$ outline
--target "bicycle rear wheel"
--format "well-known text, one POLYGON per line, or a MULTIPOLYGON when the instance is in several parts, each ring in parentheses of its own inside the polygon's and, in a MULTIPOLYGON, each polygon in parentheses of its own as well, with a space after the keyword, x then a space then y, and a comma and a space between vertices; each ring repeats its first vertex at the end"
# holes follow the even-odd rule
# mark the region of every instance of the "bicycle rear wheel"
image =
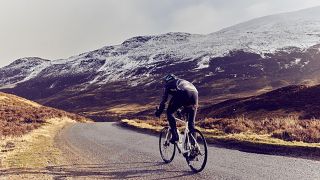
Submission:
POLYGON ((161 131, 159 139, 159 148, 161 156, 165 163, 169 163, 174 159, 175 153, 175 145, 169 142, 172 136, 171 132, 168 127, 166 127, 161 130, 161 131))
POLYGON ((197 173, 202 171, 204 169, 207 162, 208 155, 207 144, 205 139, 203 135, 199 130, 195 129, 194 133, 189 133, 190 149, 190 151, 186 157, 187 162, 192 171, 197 173))

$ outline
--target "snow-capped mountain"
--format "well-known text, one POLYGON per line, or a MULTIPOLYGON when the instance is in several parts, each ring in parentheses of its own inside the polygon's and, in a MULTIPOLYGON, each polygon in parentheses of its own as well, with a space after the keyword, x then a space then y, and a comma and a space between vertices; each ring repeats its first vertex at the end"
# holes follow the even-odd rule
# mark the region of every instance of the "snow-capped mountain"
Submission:
POLYGON ((13 87, 17 84, 31 79, 37 76, 41 71, 49 66, 50 62, 51 61, 35 57, 31 57, 29 58, 25 58, 19 59, 15 61, 9 65, 4 68, 1 68, 0 75, 1 78, 0 83, 2 87, 13 87))
POLYGON ((243 93, 264 91, 290 84, 300 83, 306 80, 316 82, 320 64, 320 7, 317 7, 299 11, 268 16, 255 19, 206 35, 182 33, 170 33, 159 35, 134 37, 125 41, 121 45, 108 46, 65 59, 48 61, 38 58, 25 58, 17 60, 8 66, 0 68, 0 89, 56 106, 72 109, 77 109, 72 105, 76 98, 79 107, 84 108, 90 93, 105 97, 102 99, 109 102, 126 103, 120 99, 129 94, 133 96, 132 101, 139 101, 139 96, 134 93, 142 93, 146 97, 154 100, 154 91, 158 91, 159 78, 168 73, 174 73, 195 83, 203 94, 210 99, 218 99, 222 96, 227 97, 239 96, 243 93), (119 95, 118 100, 113 99, 119 95), (79 94, 84 95, 77 98, 79 94), (108 93, 111 97, 107 98, 108 93))

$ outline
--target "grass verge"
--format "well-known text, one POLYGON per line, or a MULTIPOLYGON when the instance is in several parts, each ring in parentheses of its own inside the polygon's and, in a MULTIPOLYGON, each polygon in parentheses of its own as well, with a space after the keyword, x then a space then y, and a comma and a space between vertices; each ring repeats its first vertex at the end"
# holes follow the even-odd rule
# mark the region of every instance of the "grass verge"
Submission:
MULTIPOLYGON (((272 134, 257 134, 248 132, 244 133, 234 133, 230 134, 224 133, 217 129, 208 129, 202 128, 198 126, 197 128, 204 134, 206 138, 208 143, 218 145, 218 146, 230 148, 248 152, 262 153, 265 154, 282 155, 312 159, 316 160, 320 160, 320 143, 309 143, 298 141, 287 141, 272 137, 272 134)), ((166 124, 162 122, 156 123, 152 121, 143 121, 135 119, 129 120, 130 119, 125 119, 120 122, 121 126, 137 130, 154 134, 158 134, 160 131, 166 124)))
MULTIPOLYGON (((32 168, 37 169, 43 168, 54 165, 66 163, 62 155, 60 150, 54 146, 54 138, 59 131, 68 124, 77 122, 67 117, 60 118, 54 118, 47 120, 45 124, 38 128, 20 137, 8 137, 0 141, 0 146, 1 168, 5 173, 5 169, 10 170, 18 168, 24 168, 28 169, 32 168)), ((48 179, 52 178, 48 175, 37 172, 36 175, 34 174, 13 175, 3 176, 5 178, 14 179, 35 178, 48 179)))

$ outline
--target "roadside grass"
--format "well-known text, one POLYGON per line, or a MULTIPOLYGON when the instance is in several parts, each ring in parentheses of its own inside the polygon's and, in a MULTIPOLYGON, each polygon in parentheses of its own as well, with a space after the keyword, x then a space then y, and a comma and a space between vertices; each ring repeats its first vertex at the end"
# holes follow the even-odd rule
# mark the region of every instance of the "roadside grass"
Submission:
POLYGON ((198 126, 204 129, 215 129, 219 130, 222 134, 248 134, 263 135, 267 135, 273 138, 279 139, 290 142, 296 141, 294 142, 316 143, 320 143, 320 120, 313 119, 309 120, 299 120, 297 115, 284 118, 267 118, 259 121, 245 118, 245 117, 233 119, 217 119, 209 118, 202 121, 197 122, 198 126))
MULTIPOLYGON (((210 141, 229 142, 249 143, 256 144, 274 145, 296 147, 313 147, 320 148, 319 132, 320 128, 320 124, 319 120, 299 120, 295 117, 267 119, 263 121, 256 121, 247 119, 243 117, 244 118, 230 119, 211 119, 211 118, 196 122, 197 127, 210 141), (312 133, 307 133, 311 131, 312 133)), ((158 132, 162 129, 162 127, 167 125, 166 120, 153 120, 125 119, 120 122, 127 126, 149 131, 158 132)), ((178 128, 182 127, 182 123, 177 123, 178 128)))
POLYGON ((44 167, 48 165, 56 164, 60 159, 60 150, 54 147, 54 137, 58 132, 62 128, 69 123, 80 122, 86 122, 91 121, 84 117, 53 108, 46 107, 34 102, 21 98, 17 96, 3 93, 0 92, 0 168, 31 167, 44 167))
POLYGON ((59 118, 48 119, 46 124, 22 136, 18 137, 8 137, 0 141, 0 170, 5 173, 2 175, 0 172, 0 179, 18 179, 16 180, 25 179, 55 179, 55 175, 52 174, 48 168, 52 166, 64 165, 69 162, 65 159, 65 156, 60 149, 56 146, 55 141, 55 137, 58 132, 64 127, 68 124, 75 123, 77 122, 67 117, 59 118), (7 173, 13 170, 14 172, 16 169, 16 173, 7 173), (27 171, 28 169, 32 169, 32 171, 27 171))
POLYGON ((20 137, 15 137, 7 138, 0 143, 1 147, 0 148, 2 152, 0 154, 1 160, 2 158, 1 166, 7 168, 30 168, 45 167, 49 165, 53 165, 61 163, 63 161, 62 159, 60 150, 54 146, 54 138, 58 131, 63 128, 66 124, 75 123, 76 121, 66 117, 62 118, 54 118, 47 120, 47 123, 39 128, 20 137), (10 143, 11 147, 7 145, 10 143))
POLYGON ((67 117, 81 122, 87 121, 88 119, 78 115, 73 114, 63 111, 52 108, 46 107, 34 102, 13 95, 2 93, 0 91, 0 137, 16 136, 20 136, 40 127, 45 124, 47 119, 67 117))

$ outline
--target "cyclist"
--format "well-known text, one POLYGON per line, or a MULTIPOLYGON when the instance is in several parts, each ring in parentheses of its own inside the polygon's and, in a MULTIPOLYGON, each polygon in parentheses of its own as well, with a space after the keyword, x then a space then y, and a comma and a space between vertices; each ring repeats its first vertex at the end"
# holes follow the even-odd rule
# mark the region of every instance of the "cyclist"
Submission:
POLYGON ((171 129, 172 137, 170 142, 174 144, 179 140, 179 136, 177 131, 176 122, 174 115, 175 112, 183 106, 185 113, 187 113, 189 128, 191 134, 194 130, 195 117, 196 115, 198 104, 198 92, 195 86, 191 83, 185 80, 178 78, 172 74, 167 74, 163 80, 165 85, 162 100, 155 114, 158 117, 160 117, 165 108, 165 105, 168 99, 168 96, 171 95, 172 96, 168 105, 167 110, 167 118, 171 129))

